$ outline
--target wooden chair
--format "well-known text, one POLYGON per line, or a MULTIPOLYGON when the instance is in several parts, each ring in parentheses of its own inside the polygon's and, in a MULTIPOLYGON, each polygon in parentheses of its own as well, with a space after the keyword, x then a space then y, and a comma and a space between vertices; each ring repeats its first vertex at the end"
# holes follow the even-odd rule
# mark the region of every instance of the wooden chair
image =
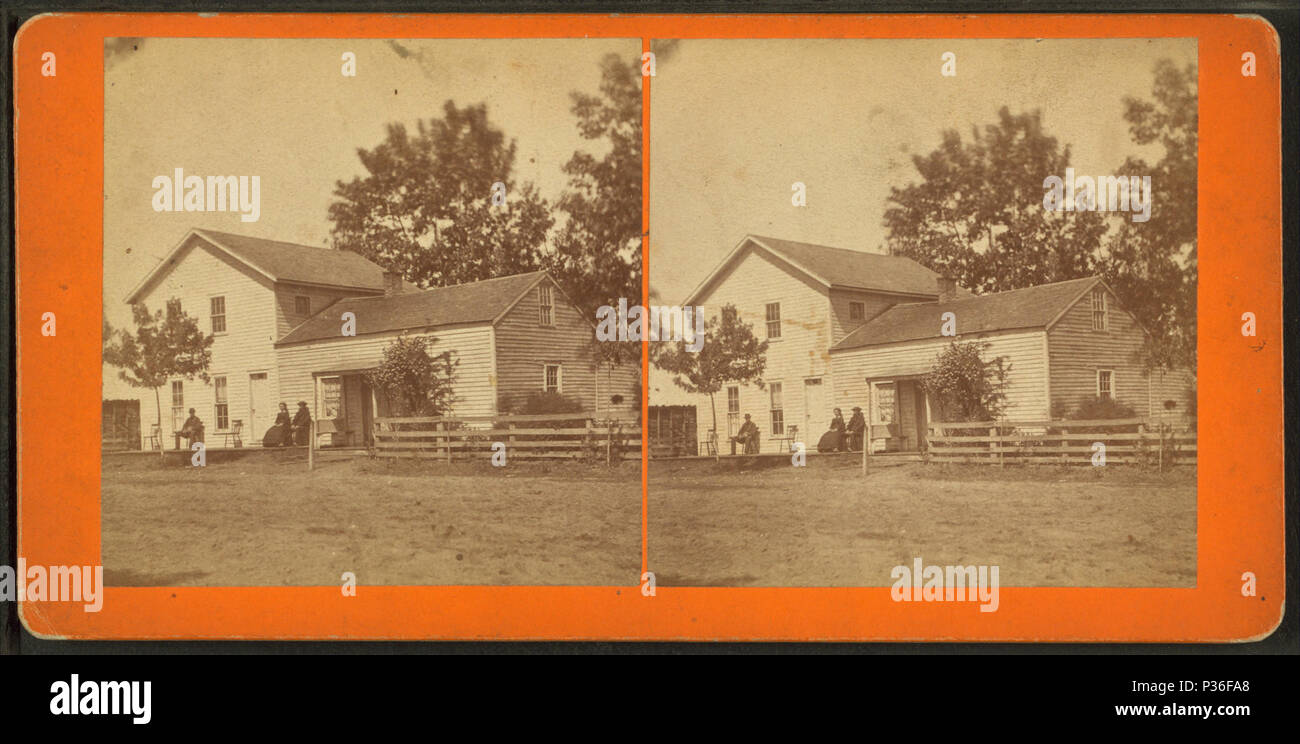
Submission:
POLYGON ((231 423, 231 427, 228 431, 217 432, 216 435, 223 438, 223 446, 231 446, 232 442, 234 447, 242 447, 241 430, 242 432, 242 421, 236 420, 231 423))
POLYGON ((147 438, 147 441, 151 450, 161 450, 161 425, 156 423, 151 425, 150 432, 147 438))

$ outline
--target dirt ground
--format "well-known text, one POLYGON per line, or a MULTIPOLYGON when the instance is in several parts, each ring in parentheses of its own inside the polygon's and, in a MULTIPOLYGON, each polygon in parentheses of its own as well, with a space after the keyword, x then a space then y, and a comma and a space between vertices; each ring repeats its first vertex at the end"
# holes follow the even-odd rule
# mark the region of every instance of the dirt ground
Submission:
POLYGON ((926 565, 998 565, 1001 586, 1190 587, 1196 584, 1196 480, 1191 467, 1162 475, 1123 467, 997 467, 913 464, 876 465, 862 478, 855 458, 810 458, 807 468, 795 468, 784 458, 652 463, 649 478, 649 566, 660 586, 889 586, 891 569, 921 557, 926 565))
POLYGON ((114 586, 211 586, 338 585, 343 571, 354 572, 360 585, 637 585, 640 574, 641 483, 639 463, 610 468, 573 463, 515 464, 498 471, 486 463, 457 464, 359 459, 329 462, 308 473, 304 453, 248 451, 242 454, 210 452, 207 468, 184 467, 177 456, 165 465, 150 455, 103 457, 102 553, 106 584, 114 586))

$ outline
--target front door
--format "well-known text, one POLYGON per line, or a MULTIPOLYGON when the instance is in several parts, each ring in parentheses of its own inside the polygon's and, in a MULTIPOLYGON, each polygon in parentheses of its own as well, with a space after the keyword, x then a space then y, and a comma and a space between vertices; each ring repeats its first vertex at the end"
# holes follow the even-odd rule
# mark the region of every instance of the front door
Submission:
POLYGON ((271 398, 267 373, 252 373, 249 377, 249 423, 253 441, 260 442, 267 429, 273 424, 276 407, 271 398))
POLYGON ((829 429, 832 413, 827 407, 826 393, 823 378, 808 378, 804 380, 804 409, 803 434, 806 438, 810 432, 823 432, 829 429))

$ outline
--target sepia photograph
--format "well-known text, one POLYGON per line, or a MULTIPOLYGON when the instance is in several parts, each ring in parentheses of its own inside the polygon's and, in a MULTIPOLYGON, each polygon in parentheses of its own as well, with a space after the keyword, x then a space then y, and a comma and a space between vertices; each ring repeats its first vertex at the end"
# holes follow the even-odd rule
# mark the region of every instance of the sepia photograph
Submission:
POLYGON ((104 40, 104 139, 102 556, 108 586, 343 585, 547 585, 629 585, 640 574, 640 345, 595 341, 598 312, 641 294, 641 42, 636 39, 244 39, 110 38, 104 40))
POLYGON ((650 110, 650 289, 652 300, 702 317, 705 342, 697 354, 680 343, 652 345, 649 381, 649 560, 661 586, 892 587, 895 601, 951 599, 966 587, 986 612, 997 610, 996 587, 1194 587, 1197 580, 1196 420, 1197 42, 1192 38, 935 40, 658 40, 650 110))

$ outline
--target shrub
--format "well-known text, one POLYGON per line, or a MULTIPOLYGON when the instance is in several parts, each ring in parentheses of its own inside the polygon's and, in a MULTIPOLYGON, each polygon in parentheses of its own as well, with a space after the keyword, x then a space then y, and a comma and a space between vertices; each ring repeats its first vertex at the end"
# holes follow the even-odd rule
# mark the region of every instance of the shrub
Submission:
POLYGON ((937 356, 933 368, 921 381, 924 388, 935 400, 942 420, 955 422, 988 421, 998 419, 1005 410, 1007 377, 1010 367, 1002 356, 985 362, 983 355, 991 345, 987 342, 960 342, 954 341, 937 356))

